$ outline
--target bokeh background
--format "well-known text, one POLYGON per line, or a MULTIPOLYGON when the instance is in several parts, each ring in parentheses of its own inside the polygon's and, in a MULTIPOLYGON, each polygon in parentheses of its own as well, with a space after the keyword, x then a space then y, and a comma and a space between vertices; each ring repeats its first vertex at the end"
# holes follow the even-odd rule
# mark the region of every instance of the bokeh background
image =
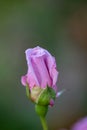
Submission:
POLYGON ((21 84, 20 79, 22 75, 26 74, 27 70, 27 66, 24 52, 27 48, 31 48, 38 45, 48 50, 53 55, 56 57, 57 67, 59 71, 59 76, 57 86, 58 84, 58 90, 66 89, 66 92, 62 96, 57 99, 53 108, 49 108, 49 111, 47 115, 47 119, 48 125, 50 130, 59 130, 62 128, 70 129, 73 124, 79 119, 87 115, 87 1, 85 0, 23 0, 17 0, 13 1, 9 0, 1 0, 0 3, 0 130, 41 130, 42 128, 39 118, 36 114, 34 110, 34 105, 29 101, 27 99, 25 92, 25 88, 21 84))

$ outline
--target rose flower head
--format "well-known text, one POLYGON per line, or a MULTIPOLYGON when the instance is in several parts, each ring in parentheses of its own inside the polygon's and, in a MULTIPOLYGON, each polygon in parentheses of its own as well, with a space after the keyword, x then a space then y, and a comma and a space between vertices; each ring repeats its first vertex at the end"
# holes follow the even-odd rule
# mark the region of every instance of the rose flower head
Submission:
POLYGON ((83 118, 78 121, 73 125, 71 130, 87 130, 87 117, 86 117, 84 118, 83 118))
POLYGON ((38 46, 37 47, 28 49, 25 51, 26 57, 27 62, 28 70, 26 75, 21 77, 21 83, 28 88, 25 89, 27 89, 27 93, 29 92, 29 94, 27 94, 29 98, 35 103, 43 106, 44 105, 48 105, 52 106, 54 105, 54 101, 56 97, 57 93, 57 88, 56 84, 58 76, 58 72, 56 68, 56 63, 55 59, 47 50, 42 48, 38 46))

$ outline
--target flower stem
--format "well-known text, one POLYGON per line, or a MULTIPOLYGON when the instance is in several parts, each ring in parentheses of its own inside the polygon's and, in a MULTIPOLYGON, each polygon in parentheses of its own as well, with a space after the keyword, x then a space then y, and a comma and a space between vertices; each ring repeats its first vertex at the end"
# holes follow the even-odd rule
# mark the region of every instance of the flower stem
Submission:
POLYGON ((40 119, 42 124, 43 130, 48 130, 47 122, 46 121, 45 117, 41 116, 40 115, 40 119))

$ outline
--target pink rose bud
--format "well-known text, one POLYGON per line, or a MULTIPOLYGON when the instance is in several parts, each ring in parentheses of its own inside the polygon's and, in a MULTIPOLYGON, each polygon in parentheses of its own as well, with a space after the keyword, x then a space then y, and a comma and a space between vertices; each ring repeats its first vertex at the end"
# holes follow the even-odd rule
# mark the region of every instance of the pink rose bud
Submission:
POLYGON ((86 117, 82 119, 81 119, 75 124, 73 126, 71 130, 87 130, 87 117, 86 117))
POLYGON ((22 76, 21 81, 24 86, 28 86, 29 90, 30 96, 29 96, 32 101, 38 104, 39 103, 41 105, 45 105, 49 104, 49 105, 53 106, 55 98, 57 94, 57 89, 56 84, 58 76, 58 71, 56 69, 56 62, 54 57, 46 50, 38 46, 37 47, 28 49, 25 51, 26 57, 28 68, 27 74, 24 76, 22 76))

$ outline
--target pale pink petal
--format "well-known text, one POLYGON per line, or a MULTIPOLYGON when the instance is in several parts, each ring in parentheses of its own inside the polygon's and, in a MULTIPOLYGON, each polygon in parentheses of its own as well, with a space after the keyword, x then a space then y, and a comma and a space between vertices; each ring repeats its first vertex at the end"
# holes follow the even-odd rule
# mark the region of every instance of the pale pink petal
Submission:
POLYGON ((31 89, 35 86, 38 86, 43 88, 48 86, 51 87, 57 92, 56 82, 57 82, 58 75, 58 71, 56 69, 56 65, 55 58, 46 50, 38 46, 37 47, 28 49, 25 51, 27 63, 28 66, 27 77, 25 77, 22 79, 22 83, 25 87, 26 81, 27 83, 31 89))
POLYGON ((49 54, 46 58, 46 62, 48 67, 50 76, 52 80, 52 86, 54 86, 56 84, 58 76, 58 71, 56 69, 56 65, 55 58, 48 53, 49 54))
POLYGON ((32 61, 32 65, 34 69, 35 74, 39 83, 41 87, 47 87, 47 85, 51 86, 51 80, 47 69, 44 61, 44 56, 39 57, 35 58, 33 57, 32 61))
POLYGON ((25 75, 26 76, 22 76, 21 78, 21 82, 25 87, 27 83, 27 76, 25 75))

